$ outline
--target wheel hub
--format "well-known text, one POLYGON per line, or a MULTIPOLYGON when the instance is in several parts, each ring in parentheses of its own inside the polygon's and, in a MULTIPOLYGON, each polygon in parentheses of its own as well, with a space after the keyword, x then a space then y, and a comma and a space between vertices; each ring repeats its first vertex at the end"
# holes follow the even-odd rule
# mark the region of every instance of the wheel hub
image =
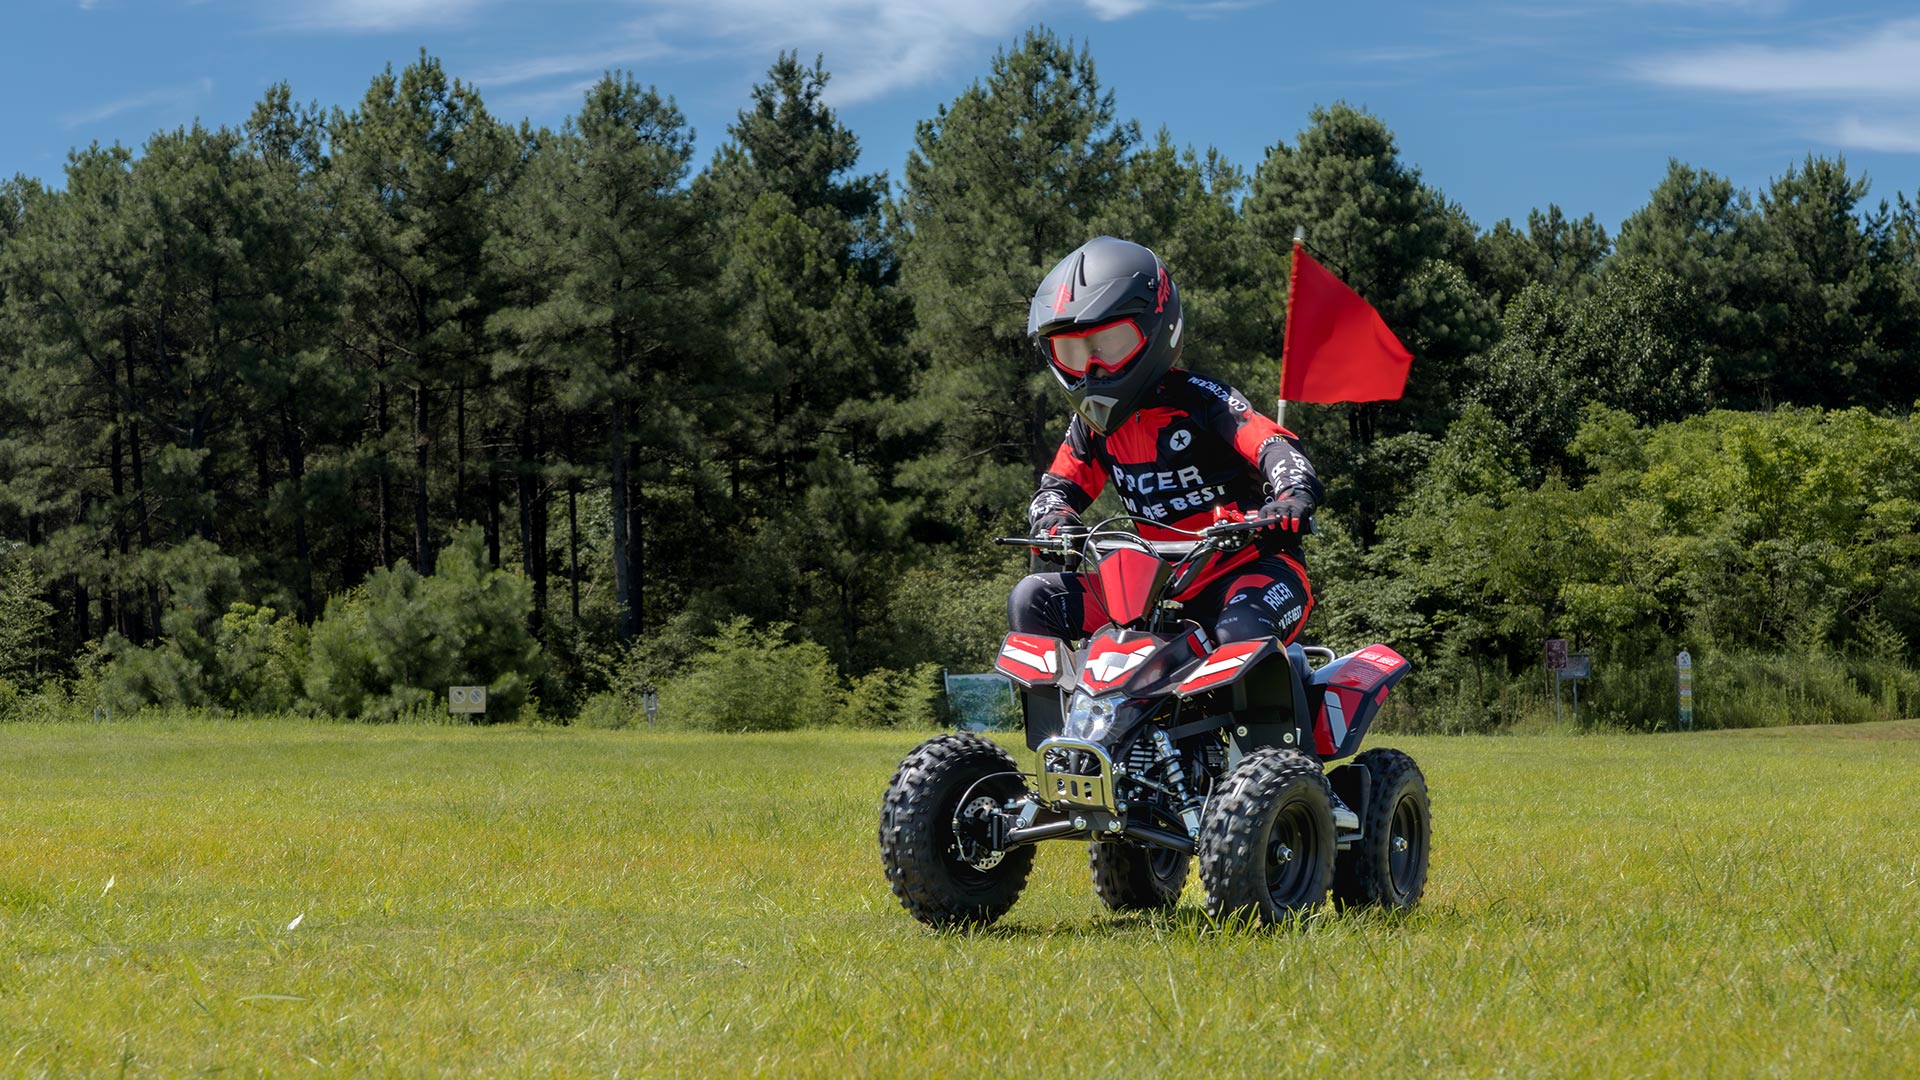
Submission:
POLYGON ((972 800, 957 813, 954 820, 954 851, 959 860, 979 870, 992 870, 1005 858, 1005 851, 990 850, 991 822, 999 807, 992 797, 980 796, 972 800))

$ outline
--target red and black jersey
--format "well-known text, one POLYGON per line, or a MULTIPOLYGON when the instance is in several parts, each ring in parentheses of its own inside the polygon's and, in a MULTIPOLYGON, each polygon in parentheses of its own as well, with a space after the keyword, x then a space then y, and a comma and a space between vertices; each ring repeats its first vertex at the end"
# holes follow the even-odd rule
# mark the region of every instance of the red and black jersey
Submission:
MULTIPOLYGON (((1148 539, 1180 539, 1172 529, 1199 530, 1212 522, 1215 507, 1223 504, 1250 513, 1271 498, 1305 492, 1317 506, 1325 491, 1293 434, 1252 408, 1246 397, 1230 386, 1175 368, 1164 378, 1147 404, 1108 435, 1099 435, 1076 414, 1047 474, 1043 477, 1029 509, 1030 525, 1046 514, 1066 509, 1082 513, 1111 481, 1127 511, 1142 519, 1138 531, 1148 539)), ((1298 538, 1281 533, 1279 550, 1297 550, 1298 538)))

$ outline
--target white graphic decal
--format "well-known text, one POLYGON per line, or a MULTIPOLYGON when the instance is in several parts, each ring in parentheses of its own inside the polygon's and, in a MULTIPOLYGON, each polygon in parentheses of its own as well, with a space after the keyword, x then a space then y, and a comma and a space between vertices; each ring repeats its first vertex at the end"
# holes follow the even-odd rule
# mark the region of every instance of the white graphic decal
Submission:
POLYGON ((1001 655, 1013 661, 1050 674, 1057 674, 1058 666, 1057 653, 1050 650, 1044 655, 1034 653, 1009 642, 1003 648, 1001 655))
POLYGON ((1246 656, 1234 656, 1221 660, 1207 662, 1195 671, 1188 681, 1190 683, 1200 680, 1210 675, 1235 669, 1244 665, 1246 661, 1246 656))
POLYGON ((1175 430, 1169 441, 1169 448, 1174 451, 1182 451, 1190 445, 1191 439, 1191 433, 1185 429, 1175 430))
POLYGON ((1155 650, 1150 646, 1135 652, 1109 651, 1090 658, 1086 670, 1098 682, 1109 683, 1140 666, 1155 650))
POLYGON ((1329 689, 1323 700, 1325 712, 1336 748, 1343 742, 1348 730, 1348 722, 1338 695, 1329 689))

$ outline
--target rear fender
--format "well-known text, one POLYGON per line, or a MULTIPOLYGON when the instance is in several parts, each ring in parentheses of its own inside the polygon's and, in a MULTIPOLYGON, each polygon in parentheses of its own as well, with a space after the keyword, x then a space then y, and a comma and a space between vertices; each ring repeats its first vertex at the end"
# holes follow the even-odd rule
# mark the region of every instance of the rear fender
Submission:
POLYGON ((1376 644, 1330 662, 1308 676, 1306 688, 1312 712, 1314 749, 1327 761, 1354 755, 1388 693, 1411 668, 1407 660, 1388 646, 1376 644))

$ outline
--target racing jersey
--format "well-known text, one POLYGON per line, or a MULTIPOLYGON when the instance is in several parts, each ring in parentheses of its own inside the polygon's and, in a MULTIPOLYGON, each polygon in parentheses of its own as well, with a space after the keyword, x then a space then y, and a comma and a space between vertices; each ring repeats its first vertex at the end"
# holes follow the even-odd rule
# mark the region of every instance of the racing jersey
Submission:
MULTIPOLYGON (((1224 505, 1247 513, 1259 509, 1268 499, 1299 491, 1317 505, 1325 491, 1293 434, 1251 408, 1246 397, 1232 387, 1180 369, 1170 370, 1148 404, 1106 436, 1093 431, 1077 414, 1029 507, 1030 528, 1044 515, 1061 511, 1083 512, 1111 480, 1127 512, 1139 518, 1139 535, 1154 540, 1185 539, 1176 529, 1198 530, 1212 523, 1215 507, 1224 505)), ((1275 530, 1259 546, 1298 556, 1299 536, 1275 530)))

